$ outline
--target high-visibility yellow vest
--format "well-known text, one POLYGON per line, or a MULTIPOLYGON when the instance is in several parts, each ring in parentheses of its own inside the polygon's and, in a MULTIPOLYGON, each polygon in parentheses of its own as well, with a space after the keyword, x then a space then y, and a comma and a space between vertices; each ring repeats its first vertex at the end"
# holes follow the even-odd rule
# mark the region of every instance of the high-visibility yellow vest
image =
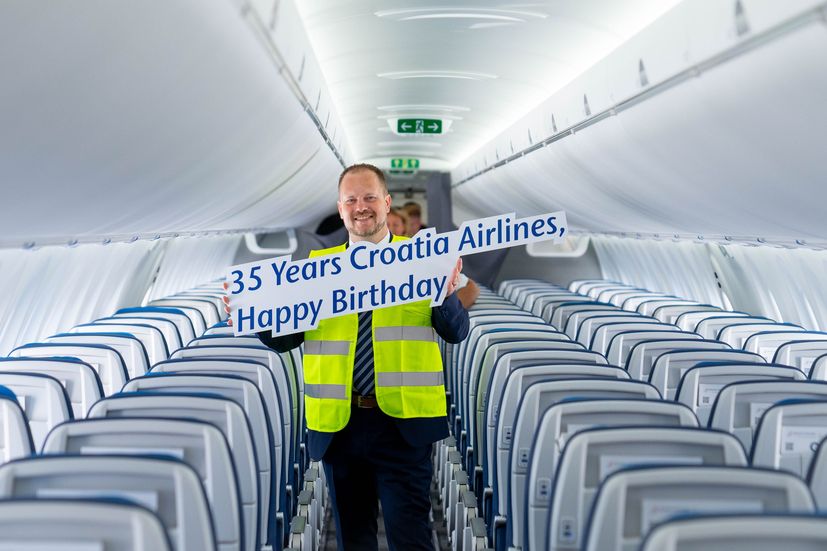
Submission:
MULTIPOLYGON (((380 409, 389 416, 400 418, 439 417, 446 415, 446 405, 443 369, 435 331, 432 326, 430 300, 373 310, 372 331, 376 397, 380 409)), ((305 333, 303 369, 306 420, 308 429, 324 432, 336 432, 345 427, 350 418, 354 360, 358 328, 358 313, 320 320, 317 329, 305 333)), ((310 258, 345 251, 345 244, 336 247, 310 252, 310 258)), ((394 236, 393 241, 406 239, 394 236)))

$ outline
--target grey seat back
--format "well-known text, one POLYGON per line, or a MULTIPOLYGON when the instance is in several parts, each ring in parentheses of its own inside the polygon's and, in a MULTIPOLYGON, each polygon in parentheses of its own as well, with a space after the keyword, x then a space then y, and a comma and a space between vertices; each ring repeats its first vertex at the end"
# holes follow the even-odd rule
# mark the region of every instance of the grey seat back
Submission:
POLYGON ((51 431, 43 447, 43 454, 120 455, 166 455, 185 461, 198 473, 209 501, 216 530, 219 551, 240 551, 245 548, 241 505, 231 452, 224 436, 218 428, 208 423, 190 420, 141 418, 103 418, 63 423, 51 431))
POLYGON ((727 344, 717 341, 703 340, 695 334, 691 333, 685 335, 695 335, 696 338, 689 338, 690 342, 686 342, 687 338, 674 339, 669 337, 662 339, 655 335, 652 339, 637 342, 631 349, 628 355, 625 367, 632 378, 645 381, 649 381, 649 375, 656 359, 665 353, 682 350, 721 350, 730 348, 727 344))
POLYGON ((702 425, 706 425, 709 421, 712 409, 719 392, 727 385, 732 383, 750 381, 761 381, 806 380, 804 374, 797 369, 767 364, 758 364, 754 365, 729 363, 730 364, 702 364, 687 371, 682 378, 677 391, 677 400, 693 409, 702 425))
POLYGON ((42 358, 75 358, 85 363, 93 368, 97 374, 104 395, 110 395, 119 391, 128 379, 126 367, 120 355, 113 349, 108 346, 100 345, 67 344, 49 343, 44 344, 38 343, 23 346, 15 349, 10 353, 10 357, 21 358, 25 357, 42 358))
POLYGON ((715 350, 699 349, 691 349, 663 353, 655 359, 648 379, 662 394, 667 399, 675 399, 678 387, 683 376, 688 370, 701 363, 710 362, 741 362, 766 363, 760 355, 728 349, 715 350))
POLYGON ((627 428, 594 429, 581 431, 570 438, 559 461, 557 473, 552 484, 551 518, 549 528, 550 541, 545 542, 545 534, 536 534, 540 539, 530 542, 530 549, 580 549, 585 535, 585 523, 600 484, 611 474, 621 469, 637 465, 722 465, 747 466, 746 456, 741 445, 733 436, 721 432, 687 428, 651 428, 631 427, 627 428))
POLYGON ((174 373, 162 375, 146 376, 129 381, 123 389, 123 393, 138 392, 163 393, 199 393, 220 396, 235 402, 244 410, 250 425, 257 452, 262 504, 264 510, 271 513, 266 524, 262 526, 262 531, 266 526, 268 542, 275 536, 274 516, 272 510, 278 511, 284 504, 283 490, 286 480, 282 473, 285 468, 283 462, 283 447, 280 437, 281 433, 272 429, 261 393, 255 383, 239 376, 174 373), (272 499, 272 507, 268 506, 272 499))
POLYGON ((9 549, 55 549, 55 541, 59 541, 65 545, 64 549, 97 549, 109 551, 169 551, 173 549, 163 525, 157 516, 141 506, 120 502, 85 500, 58 500, 37 499, 33 500, 13 500, 0 502, 0 546, 9 549))
POLYGON ((642 540, 653 526, 676 515, 728 513, 812 513, 815 509, 812 495, 803 480, 786 473, 738 467, 664 467, 635 469, 616 473, 608 478, 600 488, 589 522, 586 551, 621 551, 638 548, 642 540))
POLYGON ((169 352, 170 353, 184 345, 182 337, 175 322, 166 318, 153 316, 154 317, 126 314, 115 315, 115 316, 98 319, 95 323, 109 322, 146 324, 157 328, 162 333, 169 352))
POLYGON ((156 457, 145 457, 103 456, 41 456, 0 466, 0 499, 47 499, 52 498, 97 499, 121 499, 135 502, 157 515, 169 536, 173 549, 183 551, 190 549, 214 549, 216 542, 208 501, 198 474, 187 464, 173 459, 156 457))
POLYGON ((35 450, 40 450, 47 435, 55 426, 73 418, 72 407, 61 381, 51 376, 28 372, 0 372, 0 386, 6 387, 14 393, 28 421, 35 450))
POLYGON ((512 490, 509 514, 512 530, 511 546, 525 548, 526 533, 532 542, 540 531, 547 530, 551 493, 551 485, 561 453, 568 439, 580 431, 592 428, 635 426, 697 427, 698 423, 694 414, 683 405, 656 400, 604 399, 586 399, 555 404, 545 411, 537 427, 535 440, 530 449, 525 478, 522 489, 512 473, 512 490), (516 493, 513 489, 522 490, 516 493))
POLYGON ((147 353, 150 366, 167 358, 169 353, 164 337, 160 330, 147 324, 137 324, 119 323, 112 321, 103 321, 99 323, 87 324, 79 325, 72 328, 68 333, 96 333, 105 332, 126 333, 131 335, 140 340, 144 346, 147 353))
POLYGON ((142 342, 134 336, 124 333, 99 332, 101 333, 63 333, 52 336, 46 339, 46 343, 73 344, 99 344, 111 347, 119 352, 125 363, 129 379, 144 375, 150 367, 149 359, 144 346, 142 342))
POLYGON ((827 527, 822 518, 810 515, 781 515, 757 514, 755 515, 732 515, 709 517, 688 517, 672 520, 654 527, 642 544, 641 551, 681 551, 687 549, 695 549, 707 551, 775 551, 779 549, 787 551, 814 551, 827 548, 827 527), (738 547, 733 546, 736 541, 738 547))
POLYGON ((607 360, 614 365, 626 366, 628 362, 629 356, 633 347, 640 343, 657 339, 683 340, 688 341, 693 340, 700 340, 700 337, 693 333, 688 333, 680 331, 674 326, 665 325, 673 329, 662 330, 643 330, 623 331, 615 335, 609 343, 606 353, 607 360))
POLYGON ((249 551, 255 551, 260 540, 259 526, 266 526, 266 517, 261 497, 259 463, 251 429, 243 409, 236 402, 221 397, 202 395, 126 393, 97 402, 89 412, 88 418, 174 418, 193 419, 209 423, 221 430, 229 445, 236 473, 244 520, 246 546, 249 551))
POLYGON ((514 352, 501 358, 501 366, 495 372, 496 381, 492 381, 487 392, 478 396, 477 409, 477 427, 482 430, 478 437, 484 452, 479 455, 485 458, 485 466, 491 466, 494 462, 493 455, 497 452, 494 445, 499 417, 499 409, 509 376, 515 370, 526 370, 526 376, 532 379, 541 378, 545 381, 588 378, 628 380, 628 374, 622 369, 612 366, 582 363, 554 364, 538 364, 521 365, 520 359, 513 359, 509 356, 529 355, 529 353, 514 352))
POLYGON ((0 432, 5 437, 0 440, 0 464, 31 455, 35 451, 34 446, 26 417, 15 396, 6 393, 6 389, 0 387, 0 432))
POLYGON ((753 442, 751 461, 753 466, 789 471, 803 478, 807 476, 811 463, 819 444, 827 435, 827 402, 823 398, 816 401, 798 401, 784 402, 771 406, 765 411, 757 428, 753 442))
POLYGON ((509 377, 501 401, 495 436, 488 446, 497 446, 493 466, 495 473, 495 490, 498 494, 497 509, 503 515, 508 508, 508 490, 510 466, 510 457, 512 450, 527 462, 529 438, 534 433, 540 412, 554 404, 569 398, 608 398, 661 399, 655 387, 638 381, 597 378, 543 381, 543 374, 534 375, 525 370, 515 370, 509 377), (513 447, 515 442, 522 446, 520 450, 513 447), (517 423, 522 417, 523 423, 518 428, 517 423))
MULTIPOLYGON (((723 387, 718 394, 709 418, 709 427, 729 432, 737 437, 748 451, 752 449, 753 437, 765 411, 778 402, 789 399, 804 400, 827 400, 827 383, 800 381, 762 381, 734 383, 723 387)), ((801 477, 806 470, 806 464, 798 473, 801 477)), ((822 438, 811 438, 816 441, 822 438)))
POLYGON ((61 383, 70 403, 74 418, 84 418, 92 404, 103 397, 103 388, 97 373, 90 364, 71 358, 23 358, 0 358, 0 371, 23 373, 33 373, 53 377, 61 383))

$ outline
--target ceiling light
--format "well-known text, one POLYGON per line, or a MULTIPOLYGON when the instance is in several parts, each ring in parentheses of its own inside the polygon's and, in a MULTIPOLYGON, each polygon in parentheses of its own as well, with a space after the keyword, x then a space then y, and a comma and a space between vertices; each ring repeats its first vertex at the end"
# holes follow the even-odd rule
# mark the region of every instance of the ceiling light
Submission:
POLYGON ((441 105, 431 104, 401 104, 397 105, 390 105, 377 107, 378 110, 385 111, 442 111, 447 112, 470 111, 470 108, 462 106, 441 105))
POLYGON ((373 14, 377 17, 398 21, 430 20, 437 19, 463 19, 490 20, 522 23, 529 19, 544 19, 549 16, 542 12, 508 9, 495 9, 480 7, 440 7, 408 8, 378 11, 373 14))
POLYGON ((425 115, 421 113, 413 114, 407 113, 403 114, 397 113, 392 113, 394 114, 380 115, 377 118, 381 120, 411 119, 424 118, 436 118, 444 120, 450 120, 454 121, 459 120, 463 120, 463 117, 452 115, 441 114, 437 116, 429 115, 425 115))
POLYGON ((387 141, 377 142, 377 146, 384 147, 425 147, 434 148, 442 147, 442 144, 438 142, 430 142, 418 141, 407 140, 403 141, 387 141))
POLYGON ((394 80, 418 78, 448 78, 472 80, 480 80, 495 79, 499 77, 493 74, 465 71, 439 70, 414 70, 412 71, 399 71, 380 73, 377 74, 378 77, 394 80))
POLYGON ((505 22, 491 22, 487 23, 474 23, 467 28, 471 30, 476 30, 509 26, 513 25, 513 23, 505 22))

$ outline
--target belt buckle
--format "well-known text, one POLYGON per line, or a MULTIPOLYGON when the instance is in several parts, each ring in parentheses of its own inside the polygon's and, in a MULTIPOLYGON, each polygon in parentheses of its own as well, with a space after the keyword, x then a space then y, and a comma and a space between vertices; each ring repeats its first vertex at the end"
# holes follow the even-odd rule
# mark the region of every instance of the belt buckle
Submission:
POLYGON ((375 398, 372 396, 361 396, 363 395, 355 395, 356 403, 357 408, 361 408, 365 409, 374 408, 375 406, 375 398))

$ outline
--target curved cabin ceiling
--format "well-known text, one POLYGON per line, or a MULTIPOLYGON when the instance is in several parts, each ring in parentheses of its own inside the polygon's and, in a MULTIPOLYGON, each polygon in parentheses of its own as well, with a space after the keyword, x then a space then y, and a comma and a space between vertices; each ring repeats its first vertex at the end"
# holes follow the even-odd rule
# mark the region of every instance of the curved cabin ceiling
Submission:
POLYGON ((423 168, 450 169, 542 101, 576 77, 673 6, 678 0, 554 0, 542 2, 503 2, 484 0, 447 3, 433 1, 301 0, 296 3, 356 158, 381 160, 402 155, 423 159, 423 168), (395 135, 386 120, 397 117, 441 118, 451 121, 449 132, 443 135, 395 135))

